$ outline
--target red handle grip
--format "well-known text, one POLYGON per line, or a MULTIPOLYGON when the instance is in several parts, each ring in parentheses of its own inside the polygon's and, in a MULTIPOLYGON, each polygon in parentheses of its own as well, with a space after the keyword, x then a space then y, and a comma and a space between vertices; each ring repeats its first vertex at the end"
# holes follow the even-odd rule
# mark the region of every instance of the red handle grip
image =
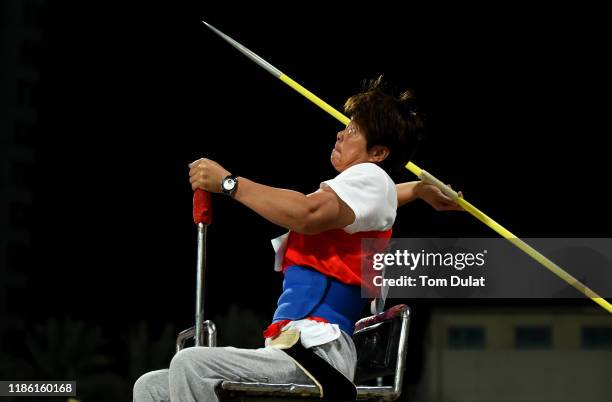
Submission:
POLYGON ((201 189, 196 189, 194 193, 193 202, 193 219, 196 224, 202 223, 208 225, 211 223, 212 217, 212 202, 210 193, 201 189))

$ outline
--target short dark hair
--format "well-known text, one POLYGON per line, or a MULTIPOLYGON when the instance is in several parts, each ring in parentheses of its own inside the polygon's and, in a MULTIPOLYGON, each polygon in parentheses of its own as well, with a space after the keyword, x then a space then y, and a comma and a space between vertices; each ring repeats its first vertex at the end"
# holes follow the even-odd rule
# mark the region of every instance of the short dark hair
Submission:
POLYGON ((424 123, 422 115, 416 109, 415 98, 412 92, 408 90, 402 92, 394 96, 381 75, 375 79, 364 82, 364 91, 349 98, 344 105, 345 113, 363 130, 366 137, 368 151, 375 145, 386 146, 390 152, 388 157, 379 165, 389 173, 395 172, 406 164, 414 155, 416 147, 424 135, 424 123))

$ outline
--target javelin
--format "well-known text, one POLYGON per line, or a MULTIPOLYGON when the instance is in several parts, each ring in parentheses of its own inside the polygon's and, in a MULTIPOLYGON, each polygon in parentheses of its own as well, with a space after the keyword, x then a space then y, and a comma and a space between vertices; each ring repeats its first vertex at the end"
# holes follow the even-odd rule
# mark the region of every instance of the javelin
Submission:
MULTIPOLYGON (((517 247, 574 288, 612 314, 612 305, 596 293, 539 252, 467 201, 456 192, 434 176, 416 165, 409 161, 405 167, 423 181, 436 187, 444 194, 453 200, 465 210, 517 247)), ((345 125, 349 125, 350 119, 269 63, 256 54, 233 39, 206 22, 201 21, 210 29, 250 59, 324 110, 345 125)))

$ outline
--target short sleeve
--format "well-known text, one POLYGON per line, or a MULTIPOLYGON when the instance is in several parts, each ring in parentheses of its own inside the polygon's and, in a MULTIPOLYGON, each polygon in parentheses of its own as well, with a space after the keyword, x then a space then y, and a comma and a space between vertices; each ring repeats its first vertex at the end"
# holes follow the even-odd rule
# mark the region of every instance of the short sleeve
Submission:
POLYGON ((395 221, 397 206, 397 195, 394 182, 382 168, 372 163, 360 163, 345 170, 333 179, 322 182, 321 187, 328 186, 335 192, 337 196, 351 208, 355 215, 355 221, 343 229, 347 232, 352 233, 366 231, 382 231, 390 229, 395 221))

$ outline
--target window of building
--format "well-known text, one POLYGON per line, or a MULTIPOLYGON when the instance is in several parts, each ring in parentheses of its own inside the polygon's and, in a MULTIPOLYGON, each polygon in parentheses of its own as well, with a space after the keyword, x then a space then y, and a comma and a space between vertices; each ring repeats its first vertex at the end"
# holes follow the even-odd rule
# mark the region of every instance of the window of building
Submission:
POLYGON ((582 331, 581 344, 583 348, 588 349, 612 349, 612 326, 583 326, 582 331))
POLYGON ((550 326, 519 326, 515 328, 515 346, 519 349, 546 349, 552 347, 552 331, 550 326))
POLYGON ((481 326, 450 326, 448 329, 448 347, 452 349, 481 349, 485 347, 485 329, 481 326))

